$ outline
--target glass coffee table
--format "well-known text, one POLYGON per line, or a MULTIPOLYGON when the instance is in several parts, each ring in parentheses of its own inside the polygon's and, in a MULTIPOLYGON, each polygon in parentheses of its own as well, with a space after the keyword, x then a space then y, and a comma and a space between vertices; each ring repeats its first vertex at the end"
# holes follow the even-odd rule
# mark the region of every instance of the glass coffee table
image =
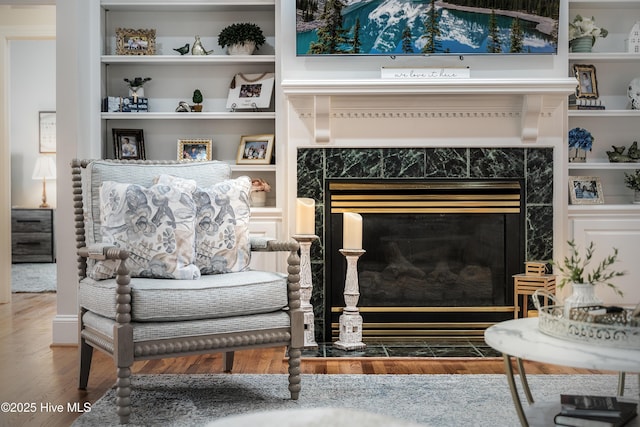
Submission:
MULTIPOLYGON (((529 423, 521 402, 516 386, 512 359, 515 359, 523 390, 529 404, 533 404, 534 400, 528 385, 522 360, 526 360, 578 368, 614 371, 619 372, 618 395, 623 395, 624 387, 625 373, 637 373, 640 382, 640 348, 619 348, 597 344, 575 342, 554 337, 540 332, 538 328, 538 318, 524 318, 505 321, 489 327, 485 332, 484 336, 487 344, 503 354, 507 378, 516 410, 522 426, 527 427, 529 423)), ((544 419, 544 425, 553 425, 553 415, 559 411, 559 403, 545 407, 541 405, 535 419, 544 419)), ((640 426, 639 416, 633 419, 627 426, 640 426)))

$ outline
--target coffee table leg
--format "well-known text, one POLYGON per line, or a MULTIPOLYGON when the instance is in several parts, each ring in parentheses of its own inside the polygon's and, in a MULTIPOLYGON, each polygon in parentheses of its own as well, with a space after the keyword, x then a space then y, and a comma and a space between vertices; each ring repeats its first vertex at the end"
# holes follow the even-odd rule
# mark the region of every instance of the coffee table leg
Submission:
POLYGON ((528 383, 525 371, 523 364, 522 359, 518 358, 516 358, 516 360, 524 392, 528 402, 530 405, 534 403, 534 400, 531 393, 528 383))
MULTIPOLYGON (((522 427, 529 427, 519 396, 515 381, 513 369, 511 361, 511 356, 503 352, 503 357, 505 366, 505 370, 515 408, 519 418, 522 427)), ((521 379, 524 372, 520 371, 521 379)), ((520 368, 520 362, 519 364, 519 370, 520 368)))

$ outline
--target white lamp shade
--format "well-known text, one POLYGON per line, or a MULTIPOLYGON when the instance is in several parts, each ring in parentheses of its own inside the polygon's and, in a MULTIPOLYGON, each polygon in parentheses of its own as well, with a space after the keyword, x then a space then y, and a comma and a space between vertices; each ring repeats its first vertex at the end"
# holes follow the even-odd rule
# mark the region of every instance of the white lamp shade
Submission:
POLYGON ((56 179, 56 165, 53 157, 47 156, 41 156, 37 158, 32 177, 32 179, 36 180, 49 179, 49 180, 56 179))

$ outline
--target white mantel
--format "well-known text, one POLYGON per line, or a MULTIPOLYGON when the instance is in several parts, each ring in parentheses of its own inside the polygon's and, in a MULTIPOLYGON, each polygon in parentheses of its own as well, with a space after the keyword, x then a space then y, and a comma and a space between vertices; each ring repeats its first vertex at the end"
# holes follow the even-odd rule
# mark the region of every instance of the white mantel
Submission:
MULTIPOLYGON (((290 107, 289 111, 295 111, 298 118, 289 116, 289 124, 299 119, 312 128, 312 141, 321 144, 336 143, 339 138, 342 142, 337 145, 351 145, 342 135, 340 128, 345 120, 352 120, 346 127, 352 129, 357 119, 382 121, 424 119, 422 124, 428 123, 428 129, 410 124, 386 127, 394 132, 388 136, 398 142, 398 129, 405 129, 409 125, 417 134, 412 137, 417 136, 452 138, 447 142, 454 146, 471 136, 464 133, 450 132, 447 136, 429 130, 450 128, 450 120, 455 119, 459 121, 454 128, 458 130, 468 129, 469 124, 474 129, 478 140, 486 138, 494 139, 494 144, 502 146, 506 137, 512 146, 515 137, 523 144, 535 143, 542 139, 565 139, 566 97, 575 90, 576 82, 574 78, 540 79, 470 79, 399 80, 388 79, 304 80, 284 80, 281 85, 290 107), (550 123, 555 123, 554 129, 546 129, 550 123)), ((289 132, 295 142, 296 131, 290 127, 289 132)), ((384 138, 384 133, 376 132, 374 139, 384 138)), ((369 125, 365 124, 362 137, 366 136, 369 125)))

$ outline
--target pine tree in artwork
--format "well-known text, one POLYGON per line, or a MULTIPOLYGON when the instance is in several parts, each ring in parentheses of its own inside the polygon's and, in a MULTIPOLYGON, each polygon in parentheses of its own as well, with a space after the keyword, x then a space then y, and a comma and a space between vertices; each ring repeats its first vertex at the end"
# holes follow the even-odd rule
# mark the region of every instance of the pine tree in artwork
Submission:
POLYGON ((406 26, 403 31, 402 34, 402 52, 405 53, 414 53, 413 45, 412 43, 412 39, 411 28, 408 26, 406 26))
POLYGON ((328 0, 325 4, 323 12, 320 19, 325 23, 317 31, 318 40, 310 45, 309 54, 329 54, 346 53, 343 47, 348 41, 346 36, 347 30, 342 28, 342 10, 344 6, 341 0, 328 0))
POLYGON ((488 53, 499 53, 502 51, 499 38, 499 31, 497 23, 497 19, 495 14, 495 10, 492 9, 491 14, 489 20, 489 31, 487 49, 488 53))
POLYGON ((361 44, 360 39, 360 32, 361 26, 359 17, 357 17, 355 23, 353 32, 352 51, 351 53, 356 54, 360 53, 361 44))
POLYGON ((516 17, 512 22, 511 28, 510 45, 510 53, 522 53, 523 49, 523 33, 519 18, 516 17))
POLYGON ((424 53, 433 53, 437 52, 440 48, 440 44, 438 38, 441 34, 439 27, 439 15, 436 9, 435 4, 435 0, 431 0, 430 5, 430 9, 427 18, 425 22, 425 28, 424 35, 426 42, 421 52, 424 53))

